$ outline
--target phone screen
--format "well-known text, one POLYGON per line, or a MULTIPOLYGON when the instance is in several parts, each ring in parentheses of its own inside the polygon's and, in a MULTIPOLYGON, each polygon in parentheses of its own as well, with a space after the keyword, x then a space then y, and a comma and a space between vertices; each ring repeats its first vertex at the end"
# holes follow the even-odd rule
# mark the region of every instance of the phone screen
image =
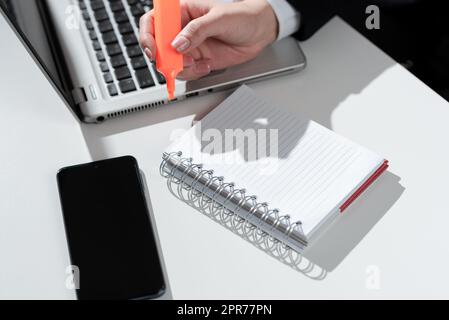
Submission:
POLYGON ((116 299, 142 299, 160 296, 165 289, 164 280, 143 186, 137 162, 133 157, 124 157, 61 169, 57 177, 67 238, 72 265, 77 269, 75 277, 77 296, 79 300, 116 299))

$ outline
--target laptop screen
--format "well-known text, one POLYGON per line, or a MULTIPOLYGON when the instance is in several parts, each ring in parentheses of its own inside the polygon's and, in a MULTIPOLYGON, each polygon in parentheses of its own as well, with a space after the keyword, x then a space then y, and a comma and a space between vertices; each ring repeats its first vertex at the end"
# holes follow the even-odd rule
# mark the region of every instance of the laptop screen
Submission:
POLYGON ((42 15, 45 5, 45 0, 0 0, 0 7, 15 29, 17 33, 22 39, 24 43, 29 49, 36 59, 40 64, 44 71, 65 99, 67 103, 71 104, 71 99, 69 95, 70 90, 68 85, 64 82, 64 78, 60 67, 57 63, 57 59, 55 53, 55 48, 51 45, 57 41, 50 42, 51 35, 48 31, 48 27, 44 23, 47 19, 42 19, 42 15))

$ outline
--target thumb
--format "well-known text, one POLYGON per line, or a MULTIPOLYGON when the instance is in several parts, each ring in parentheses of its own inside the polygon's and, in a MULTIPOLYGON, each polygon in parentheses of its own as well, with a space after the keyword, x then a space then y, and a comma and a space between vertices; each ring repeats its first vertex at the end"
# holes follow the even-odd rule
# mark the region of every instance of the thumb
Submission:
POLYGON ((186 53, 191 50, 196 48, 202 44, 207 38, 215 36, 219 34, 223 31, 224 27, 220 22, 221 21, 220 16, 216 13, 211 11, 205 15, 198 18, 190 21, 174 40, 172 43, 173 48, 182 53, 186 53))

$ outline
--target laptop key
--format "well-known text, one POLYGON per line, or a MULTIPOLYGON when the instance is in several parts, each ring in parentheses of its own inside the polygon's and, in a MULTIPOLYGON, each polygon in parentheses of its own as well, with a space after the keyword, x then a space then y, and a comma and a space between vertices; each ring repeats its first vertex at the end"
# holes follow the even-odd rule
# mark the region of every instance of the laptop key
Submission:
POLYGON ((157 80, 159 84, 166 84, 166 80, 164 76, 160 73, 158 71, 155 65, 153 65, 153 70, 156 75, 157 80))
POLYGON ((115 69, 115 75, 118 80, 120 80, 127 79, 132 77, 131 73, 127 66, 125 66, 115 69))
POLYGON ((90 31, 94 30, 94 27, 91 20, 87 20, 85 24, 86 24, 86 28, 90 31))
POLYGON ((138 44, 138 41, 135 35, 133 34, 122 35, 123 44, 124 42, 125 46, 129 46, 133 45, 138 44))
POLYGON ((126 93, 131 92, 137 90, 133 80, 131 79, 127 79, 119 82, 119 86, 122 93, 126 93))
POLYGON ((111 97, 116 96, 118 95, 118 91, 116 85, 112 83, 107 86, 109 93, 111 97))
POLYGON ((116 43, 113 44, 110 44, 106 46, 107 52, 109 56, 113 56, 115 55, 122 54, 121 46, 116 43))
POLYGON ((100 67, 102 71, 103 72, 107 72, 109 71, 109 67, 107 63, 106 62, 102 62, 100 63, 100 67))
POLYGON ((109 31, 109 32, 103 34, 103 41, 106 45, 108 44, 117 43, 118 41, 116 36, 114 32, 113 31, 109 31))
POLYGON ((150 11, 153 7, 153 0, 140 0, 140 2, 146 11, 150 11))
POLYGON ((123 10, 124 10, 124 7, 121 1, 110 1, 110 5, 111 11, 116 12, 123 10))
POLYGON ((90 16, 88 11, 86 10, 82 10, 82 15, 84 20, 86 21, 90 21, 90 16))
POLYGON ((135 75, 139 83, 140 88, 142 89, 151 87, 155 86, 155 84, 150 72, 148 69, 142 69, 137 71, 136 71, 135 75))
POLYGON ((112 57, 110 61, 111 61, 111 64, 115 69, 119 67, 127 65, 127 63, 123 55, 119 55, 112 57))
POLYGON ((141 4, 138 4, 131 6, 131 14, 135 17, 141 17, 144 13, 145 15, 145 10, 143 8, 141 4))
POLYGON ((133 58, 134 57, 142 56, 142 50, 140 46, 138 45, 133 45, 135 46, 131 46, 127 47, 127 52, 129 57, 133 58))
POLYGON ((94 12, 94 15, 97 22, 100 22, 109 19, 109 17, 107 11, 105 9, 101 9, 99 10, 94 12))
POLYGON ((98 24, 99 29, 101 33, 105 33, 113 30, 113 27, 109 19, 102 21, 98 24))
POLYGON ((134 32, 132 25, 128 22, 123 23, 119 24, 118 28, 121 35, 132 33, 134 32))
POLYGON ((142 69, 143 68, 147 68, 146 60, 145 60, 143 56, 138 57, 132 58, 131 63, 134 70, 142 69))
POLYGON ((97 59, 99 62, 103 62, 105 61, 105 57, 102 51, 98 51, 96 54, 97 59))
POLYGON ((89 32, 89 36, 92 41, 95 40, 99 39, 98 38, 96 32, 93 30, 89 32))
POLYGON ((127 13, 124 11, 119 11, 114 13, 114 17, 117 23, 128 22, 129 20, 127 13))
POLYGON ((93 46, 95 51, 98 51, 102 49, 100 44, 99 41, 95 40, 94 42, 93 40, 93 46))
POLYGON ((102 0, 95 0, 91 1, 91 6, 92 10, 97 11, 95 10, 103 9, 105 8, 104 4, 102 0))
POLYGON ((103 74, 104 81, 107 83, 113 83, 113 81, 114 81, 111 73, 109 72, 107 72, 103 74))

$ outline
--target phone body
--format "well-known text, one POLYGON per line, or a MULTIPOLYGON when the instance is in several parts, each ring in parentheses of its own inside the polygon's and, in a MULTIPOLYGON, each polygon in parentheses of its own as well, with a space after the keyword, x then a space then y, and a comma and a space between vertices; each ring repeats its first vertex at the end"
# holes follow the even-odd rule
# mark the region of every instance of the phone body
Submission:
POLYGON ((143 181, 136 159, 130 156, 118 158, 64 168, 58 172, 57 179, 72 268, 77 271, 74 279, 78 300, 118 300, 151 299, 161 296, 165 290, 164 279, 151 219, 143 181))

